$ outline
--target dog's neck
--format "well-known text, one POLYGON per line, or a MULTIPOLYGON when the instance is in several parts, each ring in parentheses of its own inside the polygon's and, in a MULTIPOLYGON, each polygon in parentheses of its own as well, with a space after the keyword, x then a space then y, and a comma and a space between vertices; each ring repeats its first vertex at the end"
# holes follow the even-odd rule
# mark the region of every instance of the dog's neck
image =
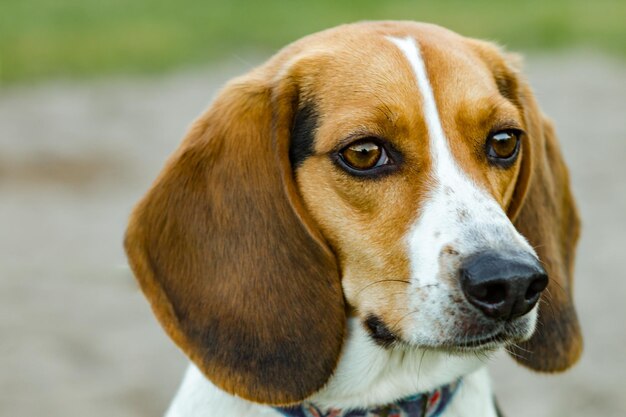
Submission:
MULTIPOLYGON (((305 401, 322 410, 335 409, 356 409, 373 408, 392 403, 399 398, 406 398, 416 394, 429 392, 463 379, 440 417, 496 417, 492 391, 484 361, 474 355, 455 356, 441 352, 399 348, 386 349, 375 344, 357 320, 351 319, 348 323, 348 337, 339 363, 332 377, 324 388, 305 401)), ((281 413, 272 407, 247 401, 218 389, 192 365, 189 369, 166 417, 198 417, 224 415, 235 417, 280 417, 281 413)))
POLYGON ((289 407, 275 407, 276 410, 285 417, 309 417, 313 416, 326 417, 373 417, 386 416, 409 417, 434 417, 443 415, 446 409, 451 402, 458 390, 462 382, 462 378, 450 384, 445 385, 429 392, 419 393, 384 405, 367 408, 343 409, 331 408, 324 411, 311 402, 304 402, 298 405, 289 407))
POLYGON ((348 319, 348 335, 341 358, 333 375, 325 387, 308 399, 321 408, 346 408, 374 407, 419 393, 432 391, 442 386, 452 383, 458 379, 474 372, 485 365, 484 361, 474 355, 454 356, 444 352, 403 347, 384 348, 375 343, 357 319, 348 319))

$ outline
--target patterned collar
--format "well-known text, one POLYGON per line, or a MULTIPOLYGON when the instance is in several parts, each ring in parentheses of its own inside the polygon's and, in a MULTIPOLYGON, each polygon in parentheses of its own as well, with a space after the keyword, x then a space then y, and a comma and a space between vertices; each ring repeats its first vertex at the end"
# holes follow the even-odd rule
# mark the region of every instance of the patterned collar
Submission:
POLYGON ((336 409, 321 410, 314 405, 306 402, 301 404, 289 407, 275 407, 276 410, 286 417, 439 417, 450 403, 462 382, 462 378, 450 384, 443 386, 429 392, 416 394, 402 399, 386 405, 364 409, 350 409, 346 410, 336 409))

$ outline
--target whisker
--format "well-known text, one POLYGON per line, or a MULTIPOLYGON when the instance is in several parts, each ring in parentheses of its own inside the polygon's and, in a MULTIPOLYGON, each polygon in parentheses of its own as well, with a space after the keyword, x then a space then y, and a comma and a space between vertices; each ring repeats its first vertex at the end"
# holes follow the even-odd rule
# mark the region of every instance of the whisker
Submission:
POLYGON ((396 328, 397 325, 403 320, 407 317, 420 311, 418 310, 412 310, 410 311, 404 315, 391 326, 392 329, 396 328))
MULTIPOLYGON (((536 250, 545 246, 545 244, 539 244, 537 245, 530 245, 532 246, 534 250, 536 250)), ((544 262, 539 261, 542 263, 544 262)))
POLYGON ((357 293, 358 296, 362 291, 374 285, 383 283, 392 282, 410 284, 410 281, 401 279, 385 279, 381 280, 375 281, 366 285, 360 289, 357 293))
POLYGON ((417 386, 419 387, 420 374, 421 372, 422 363, 427 352, 428 351, 424 349, 420 358, 420 361, 418 366, 417 381, 417 386))
POLYGON ((552 280, 552 281, 556 287, 554 288, 557 288, 561 290, 566 293, 567 293, 566 289, 557 281, 556 280, 552 280))
POLYGON ((522 348, 519 344, 513 343, 510 345, 513 346, 517 349, 523 351, 527 353, 531 353, 533 352, 528 349, 522 348))
POLYGON ((510 344, 512 345, 506 347, 505 349, 507 353, 516 358, 522 360, 527 360, 528 358, 521 354, 510 349, 510 347, 513 347, 517 349, 521 349, 527 352, 529 351, 523 349, 519 346, 516 344, 510 344))
MULTIPOLYGON (((487 354, 486 352, 478 351, 474 351, 474 356, 481 362, 486 365, 490 362, 490 358, 487 354)), ((495 337, 494 340, 492 341, 495 341, 495 337)))
POLYGON ((546 288, 546 295, 545 299, 540 299, 540 303, 541 302, 545 303, 543 304, 549 307, 553 316, 555 316, 556 310, 555 312, 554 306, 552 303, 552 298, 553 300, 552 294, 549 290, 549 289, 546 288))

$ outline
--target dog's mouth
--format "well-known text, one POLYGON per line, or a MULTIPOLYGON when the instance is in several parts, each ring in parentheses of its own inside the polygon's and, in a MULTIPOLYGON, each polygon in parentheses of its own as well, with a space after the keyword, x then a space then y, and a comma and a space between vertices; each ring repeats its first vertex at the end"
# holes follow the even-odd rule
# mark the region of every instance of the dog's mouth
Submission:
POLYGON ((389 327, 385 324, 381 318, 375 315, 368 315, 364 322, 365 327, 369 333, 370 337, 379 345, 383 347, 389 347, 397 343, 402 342, 402 339, 395 333, 389 329, 389 327))
POLYGON ((444 344, 443 349, 454 351, 461 351, 492 350, 512 342, 512 338, 504 332, 503 331, 490 335, 473 338, 469 338, 456 343, 444 344))
POLYGON ((461 337, 443 341, 437 344, 430 343, 425 345, 419 346, 405 340, 395 332, 390 329, 381 318, 375 315, 369 315, 363 322, 372 340, 382 347, 388 348, 400 345, 447 351, 453 353, 460 353, 486 351, 496 350, 501 347, 506 346, 524 339, 522 331, 516 326, 509 324, 494 330, 482 332, 472 336, 466 335, 461 337))

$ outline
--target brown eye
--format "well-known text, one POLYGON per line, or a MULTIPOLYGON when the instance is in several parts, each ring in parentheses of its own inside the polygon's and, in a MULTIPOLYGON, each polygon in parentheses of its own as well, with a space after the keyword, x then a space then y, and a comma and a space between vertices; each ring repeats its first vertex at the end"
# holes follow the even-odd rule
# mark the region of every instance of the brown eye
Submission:
POLYGON ((520 132, 510 130, 493 133, 487 140, 487 154, 490 161, 498 165, 507 166, 513 163, 519 151, 519 140, 520 132))
POLYGON ((366 171, 376 167, 380 167, 389 163, 389 159, 385 150, 381 145, 369 140, 362 140, 354 143, 343 149, 340 153, 340 157, 343 163, 353 170, 360 171, 366 171))

